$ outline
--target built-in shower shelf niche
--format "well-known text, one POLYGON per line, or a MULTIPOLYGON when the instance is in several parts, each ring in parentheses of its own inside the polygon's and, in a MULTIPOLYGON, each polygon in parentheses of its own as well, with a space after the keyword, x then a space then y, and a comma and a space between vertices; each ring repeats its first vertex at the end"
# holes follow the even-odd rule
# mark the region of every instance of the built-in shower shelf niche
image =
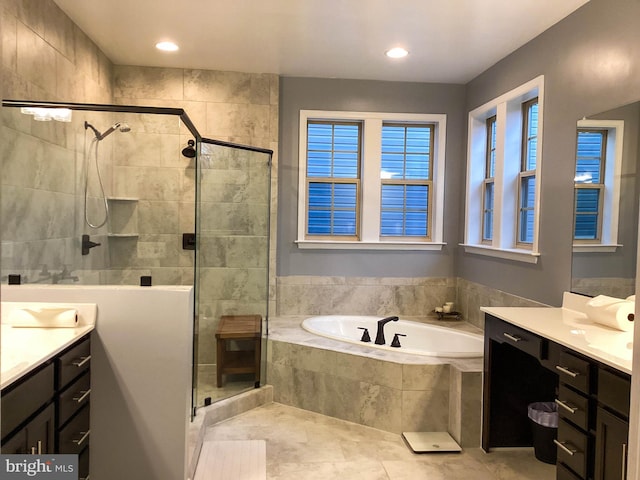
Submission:
POLYGON ((136 202, 140 199, 132 197, 131 197, 109 197, 106 199, 110 202, 136 202))
POLYGON ((109 232, 108 236, 111 238, 133 238, 138 237, 138 199, 131 197, 108 197, 110 215, 109 222, 109 232))

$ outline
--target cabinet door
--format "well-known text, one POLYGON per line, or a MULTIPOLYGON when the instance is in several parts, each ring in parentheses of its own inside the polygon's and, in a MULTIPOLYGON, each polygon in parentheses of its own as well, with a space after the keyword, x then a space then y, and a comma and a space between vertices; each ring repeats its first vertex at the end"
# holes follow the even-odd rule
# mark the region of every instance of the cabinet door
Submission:
POLYGON ((596 441, 595 480, 617 480, 626 478, 627 447, 629 423, 601 408, 597 409, 596 441))
POLYGON ((2 454, 28 454, 27 448, 26 429, 22 429, 14 434, 6 441, 2 444, 1 451, 2 454))
POLYGON ((22 428, 3 443, 1 450, 3 454, 47 454, 54 453, 54 405, 51 404, 22 428))
POLYGON ((54 433, 55 429, 54 420, 54 405, 51 404, 41 413, 28 423, 26 427, 27 453, 42 454, 47 454, 54 453, 54 433))

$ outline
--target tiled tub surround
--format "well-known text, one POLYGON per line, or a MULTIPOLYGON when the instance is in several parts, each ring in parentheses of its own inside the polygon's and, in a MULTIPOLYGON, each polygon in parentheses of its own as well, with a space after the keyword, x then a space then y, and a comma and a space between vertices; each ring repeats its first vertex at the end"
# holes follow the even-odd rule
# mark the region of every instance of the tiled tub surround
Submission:
POLYGON ((428 317, 435 320, 434 308, 448 301, 454 302, 454 309, 460 312, 464 320, 483 329, 484 321, 480 306, 491 306, 541 307, 545 305, 460 278, 429 277, 415 278, 380 277, 285 276, 277 278, 277 316, 302 315, 306 316, 339 314, 350 315, 379 315, 383 316, 387 313, 404 317, 428 317))
MULTIPOLYGON (((462 445, 468 447, 478 446, 480 441, 480 423, 482 358, 461 359, 426 357, 374 349, 369 347, 345 343, 317 336, 303 330, 300 325, 305 316, 270 317, 267 360, 267 379, 274 389, 274 401, 394 433, 406 431, 447 431, 462 445)), ((479 333, 477 328, 464 322, 439 322, 457 329, 479 333)), ((414 317, 409 319, 430 322, 428 319, 414 317)))

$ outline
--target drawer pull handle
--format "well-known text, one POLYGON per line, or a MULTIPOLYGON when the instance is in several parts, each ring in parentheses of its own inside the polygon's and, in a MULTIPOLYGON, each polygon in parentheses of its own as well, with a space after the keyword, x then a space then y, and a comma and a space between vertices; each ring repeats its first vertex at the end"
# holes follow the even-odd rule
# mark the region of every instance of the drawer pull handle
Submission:
POLYGON ((622 447, 622 470, 621 468, 622 473, 621 480, 625 480, 627 477, 627 444, 623 442, 622 447))
POLYGON ((573 378, 576 378, 579 374, 579 372, 577 372, 573 371, 566 367, 564 367, 560 365, 557 365, 555 366, 556 370, 557 370, 570 376, 573 378))
POLYGON ((510 340, 516 343, 521 341, 524 340, 520 337, 519 336, 510 334, 511 333, 504 332, 503 335, 510 340))
POLYGON ((91 393, 91 389, 87 389, 89 390, 77 392, 81 396, 73 396, 75 397, 71 398, 79 404, 83 402, 90 394, 91 393))
POLYGON ((558 447, 571 456, 579 452, 577 449, 567 442, 561 442, 555 439, 553 441, 558 447))
POLYGON ((72 362, 72 366, 73 365, 77 367, 81 367, 91 360, 91 355, 87 355, 89 356, 83 356, 76 360, 72 362))
POLYGON ((79 446, 88 438, 90 434, 90 430, 85 431, 87 432, 79 432, 82 437, 78 440, 73 440, 73 443, 75 443, 79 446))
POLYGON ((555 399, 556 404, 572 414, 574 414, 578 411, 578 407, 574 407, 567 403, 559 399, 555 399))

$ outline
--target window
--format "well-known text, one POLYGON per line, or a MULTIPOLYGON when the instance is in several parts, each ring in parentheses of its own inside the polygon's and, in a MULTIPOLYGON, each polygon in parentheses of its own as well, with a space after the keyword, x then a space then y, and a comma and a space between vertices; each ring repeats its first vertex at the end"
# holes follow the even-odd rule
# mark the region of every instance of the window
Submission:
POLYGON ((300 111, 300 147, 298 235, 297 243, 300 248, 351 248, 442 249, 442 211, 444 195, 444 146, 446 131, 446 115, 393 114, 366 112, 344 112, 300 111))
POLYGON ((521 166, 519 188, 518 243, 530 246, 533 242, 535 214, 535 193, 537 150, 538 116, 538 98, 522 103, 523 130, 522 137, 522 145, 521 166))
POLYGON ((615 251, 617 246, 618 226, 618 215, 620 196, 620 184, 622 165, 622 150, 624 122, 617 120, 582 120, 578 122, 576 149, 576 165, 574 183, 575 193, 573 247, 575 251, 615 251))
POLYGON ((496 147, 496 117, 495 115, 487 119, 486 124, 486 132, 487 138, 486 149, 484 189, 483 197, 482 243, 490 243, 493 237, 494 196, 494 183, 496 147))
POLYGON ((541 166, 541 156, 543 101, 544 78, 541 76, 469 112, 469 128, 465 231, 464 247, 466 252, 532 263, 536 263, 539 256, 538 247, 539 212, 539 174, 541 166))
POLYGON ((357 207, 360 185, 360 176, 361 126, 357 123, 331 123, 310 121, 307 126, 308 147, 307 152, 307 197, 309 201, 307 212, 307 235, 354 237, 358 236, 357 219, 357 207))
POLYGON ((429 217, 429 200, 431 188, 433 125, 410 125, 383 123, 382 130, 381 177, 381 237, 414 237, 426 239, 430 238, 429 217))
POLYGON ((593 130, 579 129, 577 136, 577 147, 575 180, 575 207, 574 240, 581 241, 599 241, 601 237, 602 221, 602 209, 604 190, 604 173, 606 157, 606 144, 607 130, 593 130))

